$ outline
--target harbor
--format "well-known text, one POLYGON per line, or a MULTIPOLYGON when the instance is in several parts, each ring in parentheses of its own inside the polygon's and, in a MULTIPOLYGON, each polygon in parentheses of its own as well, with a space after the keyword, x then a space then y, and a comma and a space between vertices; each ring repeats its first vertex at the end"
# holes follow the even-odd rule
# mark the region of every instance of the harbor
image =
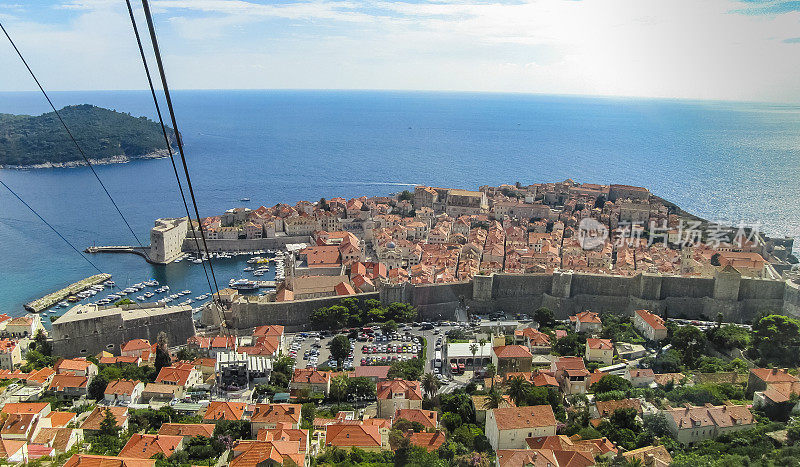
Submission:
POLYGON ((72 284, 55 292, 49 294, 39 299, 29 302, 24 305, 25 310, 36 313, 40 312, 60 302, 70 296, 81 292, 91 287, 109 280, 112 276, 106 273, 94 275, 72 284))

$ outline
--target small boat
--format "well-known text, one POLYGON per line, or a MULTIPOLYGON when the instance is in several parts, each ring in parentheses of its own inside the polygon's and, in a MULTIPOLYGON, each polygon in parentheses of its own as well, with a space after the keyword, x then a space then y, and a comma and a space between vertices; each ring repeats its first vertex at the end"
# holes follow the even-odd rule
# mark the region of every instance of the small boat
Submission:
POLYGON ((143 296, 137 296, 136 299, 140 301, 145 301, 145 297, 143 296))
POLYGON ((240 201, 245 202, 249 202, 250 200, 250 198, 248 197, 243 197, 245 198, 241 198, 240 201))
POLYGON ((58 303, 58 307, 64 308, 68 306, 68 303, 66 301, 62 301, 58 303))
POLYGON ((258 288, 257 283, 253 281, 245 279, 242 279, 234 281, 229 285, 233 288, 239 290, 254 290, 258 288))
POLYGON ((79 297, 75 295, 72 295, 67 298, 68 302, 74 303, 80 301, 80 299, 79 297))
POLYGON ((183 290, 180 294, 187 295, 191 293, 191 291, 187 289, 188 290, 183 290))
POLYGON ((143 295, 145 298, 149 298, 154 296, 154 293, 152 292, 147 292, 143 295))
POLYGON ((247 272, 252 271, 255 269, 251 267, 245 267, 243 270, 247 272))
POLYGON ((254 270, 253 275, 259 277, 264 275, 264 272, 262 271, 255 271, 254 270))
POLYGON ((103 283, 106 286, 110 287, 114 287, 115 286, 115 282, 111 280, 108 280, 103 283))
POLYGON ((202 260, 198 258, 196 258, 192 260, 192 263, 197 264, 203 263, 202 262, 202 260))
POLYGON ((172 262, 175 263, 179 263, 183 261, 183 259, 181 258, 177 258, 179 259, 176 259, 172 262))

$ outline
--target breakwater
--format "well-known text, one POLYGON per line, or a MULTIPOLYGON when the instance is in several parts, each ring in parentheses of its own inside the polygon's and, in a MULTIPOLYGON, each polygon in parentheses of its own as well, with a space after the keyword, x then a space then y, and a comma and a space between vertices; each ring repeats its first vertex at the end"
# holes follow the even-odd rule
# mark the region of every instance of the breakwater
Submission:
POLYGON ((112 278, 111 274, 101 273, 84 279, 43 297, 25 304, 24 307, 27 311, 38 313, 56 304, 69 296, 83 291, 92 286, 103 282, 112 278))

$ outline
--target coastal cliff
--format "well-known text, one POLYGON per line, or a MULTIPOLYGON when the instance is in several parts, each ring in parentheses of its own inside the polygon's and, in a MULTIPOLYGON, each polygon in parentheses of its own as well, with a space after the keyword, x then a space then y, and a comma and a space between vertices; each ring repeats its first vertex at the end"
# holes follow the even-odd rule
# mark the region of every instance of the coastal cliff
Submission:
MULTIPOLYGON (((103 164, 124 163, 132 160, 168 157, 160 125, 144 117, 135 117, 129 114, 90 105, 65 106, 59 112, 92 164, 103 164)), ((0 169, 27 169, 83 166, 87 164, 64 130, 54 112, 37 116, 0 114, 0 169)), ((171 144, 175 147, 176 143, 174 130, 167 129, 171 144)))

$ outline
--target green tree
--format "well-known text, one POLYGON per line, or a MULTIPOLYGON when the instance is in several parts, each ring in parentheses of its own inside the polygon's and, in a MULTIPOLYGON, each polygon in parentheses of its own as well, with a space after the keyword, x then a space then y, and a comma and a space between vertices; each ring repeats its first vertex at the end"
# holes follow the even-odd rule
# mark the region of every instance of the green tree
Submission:
POLYGON ((541 307, 534 311, 533 318, 538 323, 540 327, 552 327, 555 322, 554 314, 553 311, 545 307, 541 307))
POLYGON ((422 379, 422 388, 428 398, 433 398, 436 394, 439 387, 439 383, 432 373, 426 373, 422 379))
POLYGON ((99 401, 104 398, 105 390, 107 386, 109 381, 101 374, 97 374, 91 381, 87 389, 88 394, 93 400, 99 401))
POLYGON ((451 412, 446 412, 442 415, 441 422, 442 424, 448 431, 452 432, 458 427, 462 424, 462 420, 461 416, 457 413, 451 412))
POLYGON ((122 299, 116 301, 114 304, 116 306, 129 305, 134 304, 136 303, 132 300, 128 298, 122 298, 122 299))
POLYGON ((475 357, 479 349, 478 344, 474 343, 471 343, 469 347, 470 352, 473 356, 472 361, 473 365, 473 372, 474 370, 476 365, 475 364, 475 357))
POLYGON ((557 340, 553 346, 554 353, 563 356, 583 356, 585 352, 585 345, 586 339, 584 333, 577 333, 571 332, 566 336, 557 340))
POLYGON ((330 397, 335 400, 336 400, 338 405, 341 405, 342 400, 347 396, 348 392, 348 377, 344 375, 339 375, 332 379, 330 385, 330 397))
POLYGON ((397 323, 393 320, 388 320, 381 325, 381 329, 384 334, 388 334, 393 333, 397 331, 398 327, 397 323))
POLYGON ((330 350, 331 356, 337 363, 337 365, 341 370, 343 361, 347 359, 350 353, 351 344, 348 338, 344 335, 338 335, 332 339, 330 343, 330 350))
POLYGON ((363 377, 354 377, 352 378, 348 378, 348 387, 347 392, 351 395, 366 400, 373 400, 376 396, 376 385, 369 378, 363 377))
POLYGON ((412 201, 413 199, 413 194, 408 190, 403 190, 398 196, 398 200, 401 201, 412 201))
POLYGON ((608 374, 610 375, 605 375, 596 383, 592 387, 595 393, 602 393, 612 391, 626 391, 632 387, 630 382, 619 376, 608 374))
POLYGON ((39 329, 36 333, 34 339, 35 345, 35 349, 44 356, 48 357, 52 356, 52 345, 45 334, 43 330, 39 329))
POLYGON ((707 344, 707 340, 705 335, 698 327, 688 325, 680 327, 675 331, 671 341, 673 348, 677 349, 682 355, 682 359, 683 363, 690 367, 694 367, 698 360, 705 352, 707 344))
POLYGON ((118 436, 120 429, 117 425, 117 420, 113 413, 107 408, 106 408, 104 413, 104 417, 100 424, 100 428, 99 433, 102 436, 118 436))
POLYGON ((485 409, 495 409, 500 407, 503 402, 503 396, 496 390, 492 389, 487 395, 485 402, 485 409))
POLYGON ((509 381, 508 393, 515 405, 521 406, 526 399, 529 390, 531 385, 526 379, 521 376, 514 376, 509 381))
POLYGON ((753 345, 764 361, 781 365, 795 365, 800 359, 800 321, 781 315, 771 314, 760 319, 753 325, 753 345))

